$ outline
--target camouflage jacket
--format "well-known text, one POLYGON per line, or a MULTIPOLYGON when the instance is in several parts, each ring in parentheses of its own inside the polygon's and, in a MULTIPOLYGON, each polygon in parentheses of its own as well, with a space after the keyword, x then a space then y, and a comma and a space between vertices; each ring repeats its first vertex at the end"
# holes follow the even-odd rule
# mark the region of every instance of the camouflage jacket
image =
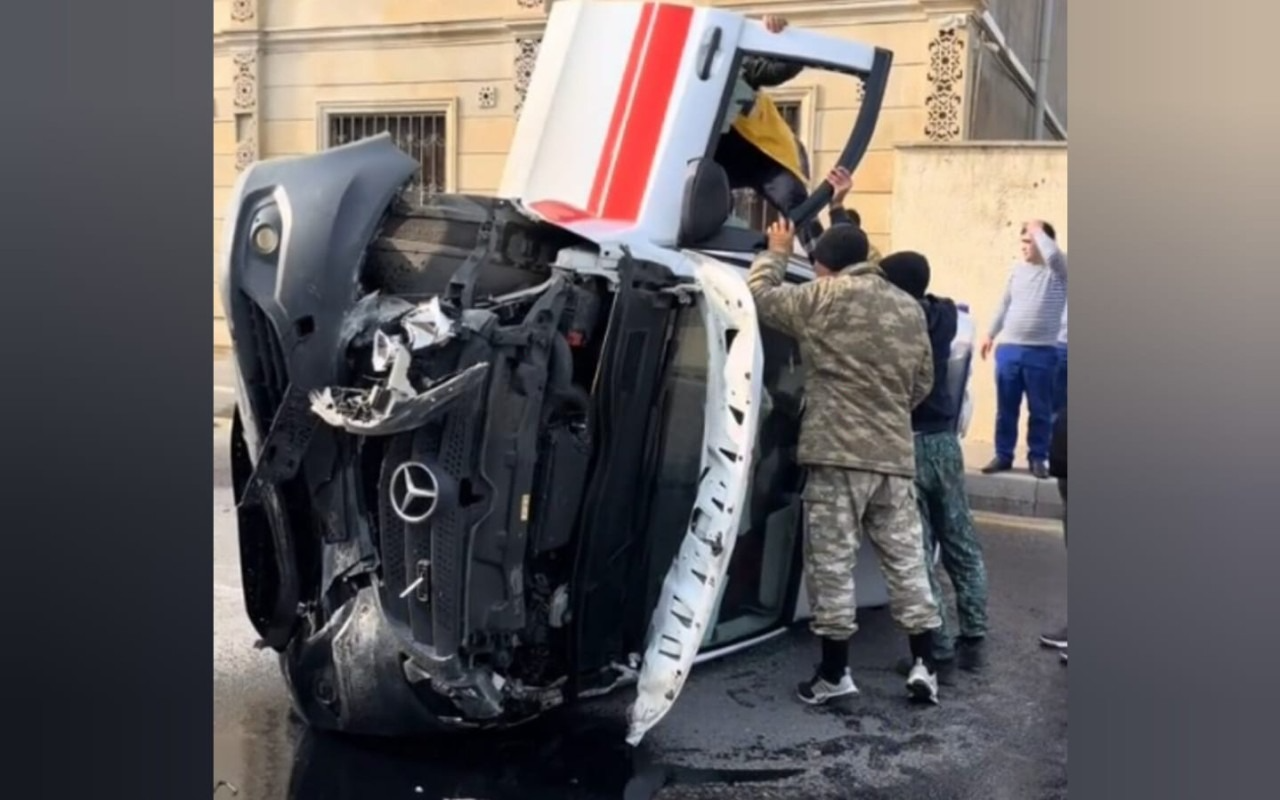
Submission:
POLYGON ((932 351, 920 303, 890 284, 876 266, 863 264, 847 268, 836 276, 797 285, 784 285, 786 257, 766 251, 758 256, 747 279, 761 322, 793 337, 798 343, 805 371, 805 408, 801 429, 798 458, 802 464, 831 466, 911 477, 915 474, 911 411, 929 394, 933 383, 932 351))

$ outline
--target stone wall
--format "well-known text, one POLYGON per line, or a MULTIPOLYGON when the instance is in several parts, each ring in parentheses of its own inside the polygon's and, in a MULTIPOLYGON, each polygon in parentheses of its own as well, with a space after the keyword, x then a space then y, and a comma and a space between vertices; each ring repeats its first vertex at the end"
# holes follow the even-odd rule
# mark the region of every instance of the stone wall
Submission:
MULTIPOLYGON (((931 291, 970 304, 980 336, 988 325, 1004 287, 1009 267, 1018 256, 1021 223, 1030 218, 1046 219, 1055 226, 1062 249, 1068 249, 1068 149, 1064 143, 994 142, 900 147, 897 152, 892 214, 894 248, 920 251, 930 259, 933 274, 931 291)), ((968 438, 978 441, 992 442, 996 407, 993 363, 976 360, 972 381, 975 409, 968 438)), ((1020 443, 1019 459, 1026 457, 1020 443)), ((1019 431, 1025 436, 1025 421, 1019 431)))

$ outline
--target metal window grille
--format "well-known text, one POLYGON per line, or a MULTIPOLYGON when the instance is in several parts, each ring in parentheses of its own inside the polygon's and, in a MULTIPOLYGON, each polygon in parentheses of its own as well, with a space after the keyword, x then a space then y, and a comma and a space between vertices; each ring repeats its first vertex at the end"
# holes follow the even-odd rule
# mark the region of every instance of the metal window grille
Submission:
MULTIPOLYGON (((752 189, 739 189, 734 192, 734 213, 746 221, 754 229, 764 231, 767 226, 780 217, 779 213, 752 189)), ((800 104, 796 102, 775 101, 780 114, 792 130, 799 133, 800 104)))
POLYGON ((446 114, 441 112, 398 114, 333 114, 328 117, 328 147, 335 147, 387 132, 397 146, 418 162, 419 169, 404 190, 405 201, 422 204, 428 195, 444 191, 447 184, 446 166, 447 162, 446 114))

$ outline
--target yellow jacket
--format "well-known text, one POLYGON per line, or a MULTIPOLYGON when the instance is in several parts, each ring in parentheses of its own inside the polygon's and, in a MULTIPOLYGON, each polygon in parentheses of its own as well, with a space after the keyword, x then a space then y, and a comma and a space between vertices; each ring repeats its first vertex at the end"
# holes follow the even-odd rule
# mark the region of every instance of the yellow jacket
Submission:
POLYGON ((800 152, 795 135, 771 98, 762 92, 757 94, 750 113, 738 115, 731 126, 746 140, 807 185, 808 178, 801 168, 800 152))

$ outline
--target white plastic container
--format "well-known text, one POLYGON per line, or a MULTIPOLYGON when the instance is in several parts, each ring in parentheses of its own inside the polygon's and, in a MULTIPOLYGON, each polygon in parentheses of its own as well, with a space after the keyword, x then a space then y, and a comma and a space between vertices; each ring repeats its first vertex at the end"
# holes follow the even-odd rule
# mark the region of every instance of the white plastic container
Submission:
POLYGON ((972 358, 976 336, 975 326, 968 305, 964 303, 957 303, 958 312, 957 333, 952 343, 947 374, 952 398, 960 398, 961 405, 957 423, 957 433, 963 439, 967 433, 972 413, 972 403, 970 391, 970 379, 972 358))

